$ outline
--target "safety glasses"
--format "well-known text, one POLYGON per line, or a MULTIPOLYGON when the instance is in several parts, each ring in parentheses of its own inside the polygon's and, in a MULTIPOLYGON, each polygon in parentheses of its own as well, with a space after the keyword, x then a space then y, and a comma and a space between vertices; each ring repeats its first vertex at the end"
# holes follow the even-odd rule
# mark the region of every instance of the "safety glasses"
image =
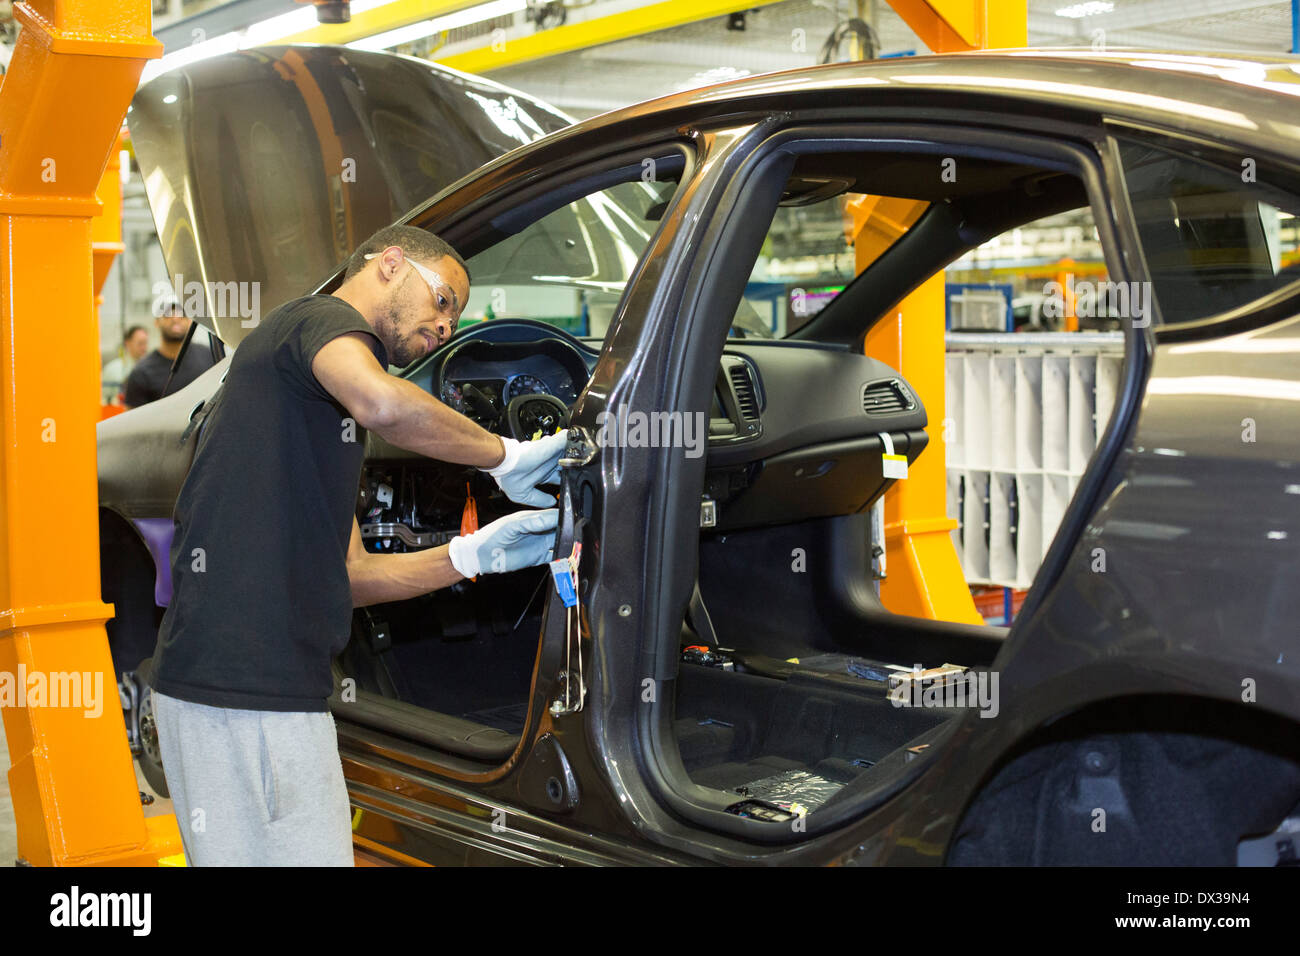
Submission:
MULTIPOLYGON (((456 293, 452 288, 439 274, 404 254, 404 258, 427 283, 434 297, 436 304, 443 300, 449 303, 452 310, 449 314, 446 308, 440 305, 440 310, 451 320, 451 331, 455 332, 462 308, 456 293)), ((364 255, 366 261, 380 257, 382 253, 364 255)))

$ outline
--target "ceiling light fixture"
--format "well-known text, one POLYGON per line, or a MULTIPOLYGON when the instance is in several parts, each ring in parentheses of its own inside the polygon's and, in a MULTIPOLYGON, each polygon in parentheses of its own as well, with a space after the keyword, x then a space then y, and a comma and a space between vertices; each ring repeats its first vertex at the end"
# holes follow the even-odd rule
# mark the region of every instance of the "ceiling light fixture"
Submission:
MULTIPOLYGON (((158 75, 212 56, 274 43, 286 37, 315 28, 317 24, 315 8, 311 6, 304 7, 260 21, 240 30, 233 31, 174 50, 158 60, 151 61, 145 66, 141 79, 141 84, 158 75)), ((353 0, 350 11, 355 15, 392 3, 396 0, 353 0)))
POLYGON ((513 14, 528 9, 527 0, 492 0, 451 14, 388 31, 347 44, 348 48, 377 51, 388 49, 446 31, 513 14))
POLYGON ((1114 4, 1105 0, 1088 0, 1088 2, 1077 3, 1072 5, 1056 9, 1054 14, 1060 17, 1077 19, 1110 12, 1114 10, 1114 4))

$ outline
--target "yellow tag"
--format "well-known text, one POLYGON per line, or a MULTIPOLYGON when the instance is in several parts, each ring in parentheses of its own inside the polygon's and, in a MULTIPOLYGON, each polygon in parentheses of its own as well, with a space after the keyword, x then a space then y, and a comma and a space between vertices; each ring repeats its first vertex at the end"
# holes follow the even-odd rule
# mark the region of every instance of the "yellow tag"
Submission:
POLYGON ((906 456, 897 454, 887 454, 882 455, 883 462, 882 467, 883 477, 887 479, 905 479, 907 476, 908 464, 906 456))

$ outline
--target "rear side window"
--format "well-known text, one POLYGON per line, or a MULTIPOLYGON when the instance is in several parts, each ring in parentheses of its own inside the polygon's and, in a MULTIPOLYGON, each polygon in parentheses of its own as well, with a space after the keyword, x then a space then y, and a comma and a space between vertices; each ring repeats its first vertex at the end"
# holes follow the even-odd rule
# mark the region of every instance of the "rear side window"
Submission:
POLYGON ((1201 319, 1235 309, 1300 280, 1296 214, 1300 209, 1300 198, 1256 180, 1256 161, 1244 158, 1239 172, 1202 162, 1189 156, 1129 140, 1118 141, 1128 191, 1156 299, 1165 324, 1201 319))
POLYGON ((825 189, 802 196, 798 193, 808 190, 807 183, 793 177, 775 213, 732 323, 730 337, 783 338, 800 329, 840 294, 861 270, 855 258, 855 248, 849 237, 853 234, 855 218, 862 217, 870 226, 858 243, 869 243, 875 258, 896 241, 916 221, 929 204, 924 201, 846 191, 821 196, 825 189))

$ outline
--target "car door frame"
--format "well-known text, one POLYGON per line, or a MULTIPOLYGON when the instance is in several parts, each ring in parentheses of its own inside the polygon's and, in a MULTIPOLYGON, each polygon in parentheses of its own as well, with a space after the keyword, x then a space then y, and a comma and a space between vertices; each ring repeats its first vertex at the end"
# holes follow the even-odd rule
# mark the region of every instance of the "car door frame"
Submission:
MULTIPOLYGON (((653 377, 645 367, 635 390, 612 383, 607 393, 611 404, 621 399, 631 407, 654 407, 668 412, 690 409, 661 400, 668 395, 688 395, 704 400, 712 381, 726 328, 719 319, 707 346, 697 341, 693 361, 690 343, 699 337, 691 320, 704 301, 710 261, 726 253, 725 243, 742 231, 729 221, 754 206, 750 177, 775 146, 799 138, 828 139, 827 129, 789 127, 775 118, 735 134, 720 160, 707 155, 704 165, 717 171, 707 183, 708 195, 695 196, 689 214, 698 221, 698 245, 688 278, 679 289, 660 288, 655 338, 643 344, 664 361, 653 377), (691 317, 674 322, 662 318, 672 309, 691 317)), ((619 641, 607 641, 602 652, 622 659, 603 661, 606 672, 620 671, 656 688, 669 688, 676 669, 675 636, 681 617, 673 612, 688 599, 696 568, 694 558, 686 556, 698 533, 695 515, 686 502, 673 523, 667 497, 676 484, 693 488, 696 478, 671 467, 671 455, 658 455, 648 469, 636 476, 654 504, 630 520, 652 530, 638 546, 650 552, 639 554, 631 548, 618 551, 624 563, 637 560, 647 570, 642 588, 619 576, 616 566, 602 567, 589 604, 594 627, 620 633, 619 641), (658 519, 672 529, 656 539, 658 519), (620 621, 615 606, 631 610, 620 621), (657 568, 673 568, 670 574, 655 574, 657 568), (612 585, 616 597, 602 598, 612 585)), ((753 840, 763 838, 748 821, 713 810, 701 811, 668 781, 686 776, 672 764, 671 728, 664 722, 667 706, 638 707, 627 692, 605 695, 598 702, 608 714, 607 732, 598 736, 605 765, 625 768, 615 782, 631 796, 623 805, 640 813, 639 827, 666 846, 702 852, 715 861, 754 855, 753 840), (701 841, 701 828, 710 831, 710 840, 701 841)), ((1121 390, 1114 417, 1066 515, 1053 552, 1058 556, 1096 505, 1096 493, 1133 420, 1149 355, 1149 330, 1129 327, 1121 390)), ((969 154, 973 143, 1009 156, 1033 156, 1033 143, 1049 156, 1061 157, 1065 144, 1020 129, 1014 117, 1006 116, 1002 134, 968 127, 969 118, 931 118, 911 124, 854 123, 854 137, 867 143, 902 134, 939 141, 930 152, 969 154), (1017 136, 1017 148, 1006 147, 1007 135, 1017 136)), ((1132 264, 1110 214, 1105 137, 1093 121, 1074 124, 1074 156, 1099 223, 1113 276, 1132 278, 1132 264)), ((833 829, 849 822, 844 814, 802 835, 799 857, 831 852, 830 843, 844 841, 833 829)), ((600 470, 626 488, 630 471, 612 448, 600 470)), ((894 791, 921 775, 929 761, 915 761, 894 791)), ((610 527, 607 514, 602 540, 626 534, 626 528, 610 527)), ((1047 576, 1059 572, 1059 566, 1044 562, 1047 576)))
MULTIPOLYGON (((577 862, 672 862, 676 856, 635 839, 591 782, 605 774, 592 760, 588 735, 601 733, 601 719, 589 710, 557 719, 545 707, 555 695, 563 665, 564 611, 548 587, 529 697, 529 717, 516 747, 503 763, 489 768, 401 733, 399 728, 348 720, 346 709, 335 713, 352 803, 395 824, 407 845, 421 847, 417 860, 468 844, 503 858, 577 862), (404 798, 406 809, 395 814, 384 784, 397 772, 406 780, 403 791, 439 795, 433 802, 455 808, 419 806, 404 798), (563 767, 561 801, 549 799, 557 766, 563 767), (473 832, 473 837, 439 833, 447 828, 473 832), (559 821, 545 814, 559 811, 559 821)), ((640 136, 635 145, 621 143, 563 158, 519 150, 490 165, 483 176, 464 179, 409 215, 406 223, 435 232, 455 247, 475 248, 474 236, 491 232, 493 219, 527 206, 537 211, 531 222, 594 191, 575 185, 677 150, 684 159, 679 184, 628 281, 611 325, 639 324, 637 307, 656 286, 664 248, 675 248, 672 236, 683 226, 682 203, 699 174, 698 144, 672 126, 640 136)), ((626 370, 626 357, 609 355, 609 336, 591 383, 626 370)), ((575 410, 589 403, 588 387, 580 393, 575 410)), ((339 284, 338 275, 319 290, 326 293, 339 284)))

